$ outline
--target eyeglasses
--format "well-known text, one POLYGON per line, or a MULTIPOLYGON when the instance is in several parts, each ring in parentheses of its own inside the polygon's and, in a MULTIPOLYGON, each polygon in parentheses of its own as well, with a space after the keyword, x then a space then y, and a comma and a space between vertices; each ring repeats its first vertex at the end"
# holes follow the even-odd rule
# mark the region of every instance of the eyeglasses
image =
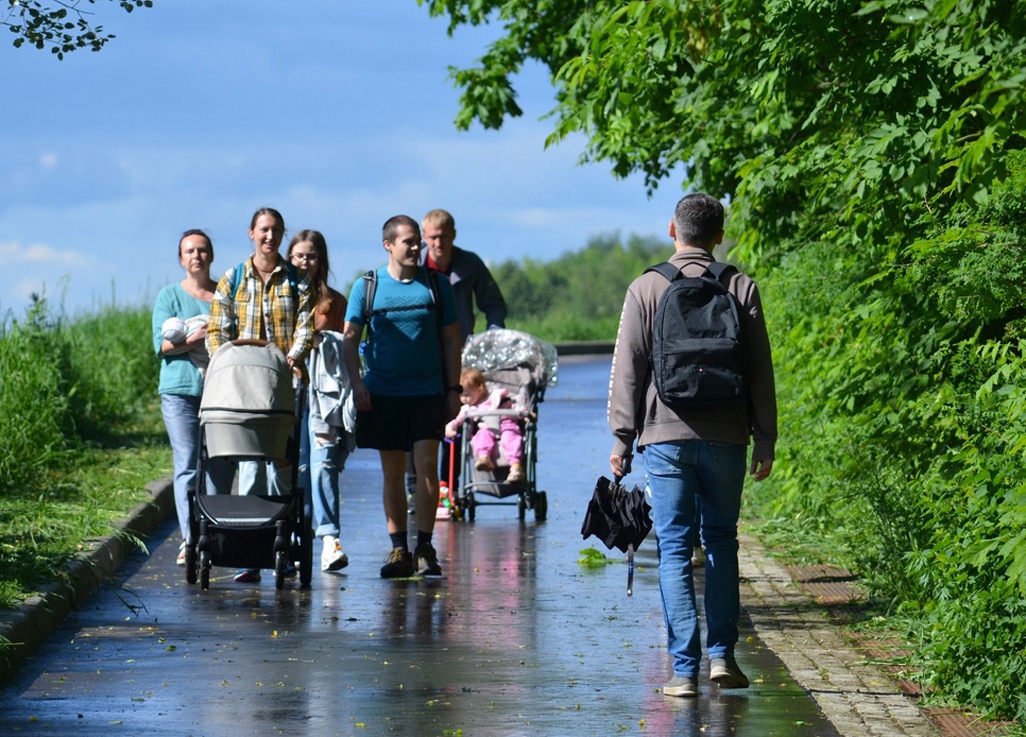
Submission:
POLYGON ((317 254, 313 253, 302 254, 298 253, 293 253, 291 257, 293 261, 314 262, 318 261, 318 257, 317 254))

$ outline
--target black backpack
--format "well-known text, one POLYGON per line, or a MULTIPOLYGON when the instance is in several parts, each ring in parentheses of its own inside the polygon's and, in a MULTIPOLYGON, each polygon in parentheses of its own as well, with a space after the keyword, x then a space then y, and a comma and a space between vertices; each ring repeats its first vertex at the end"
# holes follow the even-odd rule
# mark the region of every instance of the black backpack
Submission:
POLYGON ((710 263, 702 275, 694 277, 684 276, 676 265, 666 262, 645 270, 658 272, 671 282, 659 301, 653 327, 653 375, 658 394, 663 403, 675 408, 707 407, 741 399, 745 396, 744 365, 741 342, 741 324, 736 300, 726 287, 730 275, 738 271, 733 265, 717 262, 710 263))

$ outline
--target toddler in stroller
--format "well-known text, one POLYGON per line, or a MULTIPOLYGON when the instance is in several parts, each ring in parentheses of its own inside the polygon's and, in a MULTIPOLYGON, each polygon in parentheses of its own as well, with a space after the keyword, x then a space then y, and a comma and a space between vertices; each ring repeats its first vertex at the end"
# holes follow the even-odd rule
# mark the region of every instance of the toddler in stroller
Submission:
POLYGON ((446 438, 454 439, 465 421, 473 431, 470 441, 475 461, 475 471, 494 471, 497 457, 496 433, 498 432, 502 450, 509 465, 509 471, 506 479, 507 483, 521 483, 525 479, 522 467, 523 449, 523 435, 520 425, 522 415, 506 389, 501 387, 489 392, 484 375, 478 369, 468 368, 462 371, 461 379, 463 407, 457 417, 446 425, 446 438), (516 414, 503 415, 487 414, 491 410, 514 410, 516 414))
MULTIPOLYGON (((465 404, 461 414, 461 439, 458 444, 463 470, 458 483, 450 482, 453 517, 474 520, 476 506, 488 504, 517 504, 520 520, 524 519, 527 509, 533 509, 536 521, 543 521, 547 513, 546 493, 537 489, 536 474, 538 405, 544 398, 545 389, 556 382, 558 359, 554 346, 524 332, 505 329, 494 329, 470 336, 465 346, 462 358, 464 370, 473 369, 472 377, 484 379, 484 389, 473 393, 480 400, 475 404, 465 404), (496 499, 484 502, 482 495, 496 499), (515 501, 502 501, 515 496, 515 501)), ((464 379, 464 394, 468 400, 476 381, 464 379)))

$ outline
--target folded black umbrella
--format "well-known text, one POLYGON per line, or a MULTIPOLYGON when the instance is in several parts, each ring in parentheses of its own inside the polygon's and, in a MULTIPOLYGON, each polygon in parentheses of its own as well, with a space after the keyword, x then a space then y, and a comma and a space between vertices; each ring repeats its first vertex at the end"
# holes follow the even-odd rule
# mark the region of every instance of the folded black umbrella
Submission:
POLYGON ((635 486, 629 491, 618 481, 611 481, 604 477, 600 477, 597 482, 585 516, 581 531, 585 539, 592 535, 598 537, 609 549, 616 548, 625 553, 631 545, 635 550, 644 540, 653 526, 650 514, 651 507, 646 501, 644 491, 635 486))
POLYGON ((581 532, 585 539, 592 535, 596 536, 610 549, 615 547, 627 554, 628 566, 627 595, 632 597, 634 573, 634 551, 644 540, 651 529, 650 505, 646 501, 644 491, 636 486, 629 491, 619 482, 600 476, 587 509, 581 532))

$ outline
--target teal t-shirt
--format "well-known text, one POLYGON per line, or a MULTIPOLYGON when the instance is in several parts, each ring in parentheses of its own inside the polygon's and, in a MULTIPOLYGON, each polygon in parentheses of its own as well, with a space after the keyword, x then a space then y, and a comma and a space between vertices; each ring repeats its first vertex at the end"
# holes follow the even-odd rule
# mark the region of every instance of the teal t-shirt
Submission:
MULTIPOLYGON (((377 271, 378 281, 375 293, 373 309, 387 311, 372 316, 369 335, 364 350, 366 369, 364 382, 371 393, 387 396, 425 396, 443 393, 443 365, 439 326, 450 326, 458 319, 452 286, 444 279, 437 279, 439 303, 435 309, 425 270, 419 269, 415 278, 409 282, 395 280, 383 266, 377 271)), ((364 326, 364 304, 366 280, 361 278, 351 288, 345 321, 364 326)))
POLYGON ((152 336, 154 348, 161 360, 158 390, 159 394, 167 394, 198 397, 202 395, 203 378, 201 373, 189 356, 187 352, 170 356, 161 356, 160 349, 163 340, 162 325, 169 317, 177 317, 183 320, 200 315, 210 315, 210 304, 187 293, 178 282, 162 287, 155 301, 152 318, 152 336))

